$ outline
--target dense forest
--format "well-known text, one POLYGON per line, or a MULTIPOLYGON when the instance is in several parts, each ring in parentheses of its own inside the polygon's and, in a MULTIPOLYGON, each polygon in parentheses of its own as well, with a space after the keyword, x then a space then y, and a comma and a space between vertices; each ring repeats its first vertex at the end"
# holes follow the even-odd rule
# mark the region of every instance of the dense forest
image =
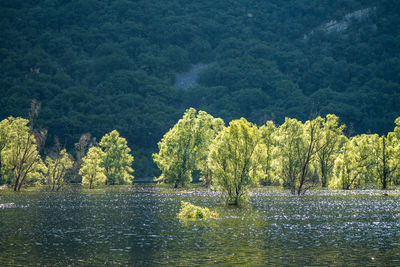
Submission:
POLYGON ((71 153, 82 135, 88 133, 99 139, 114 128, 126 138, 134 156, 135 177, 139 179, 159 175, 150 155, 157 150, 157 143, 189 106, 203 110, 227 122, 242 117, 260 125, 269 120, 281 125, 288 116, 304 121, 311 119, 309 114, 336 114, 347 127, 347 135, 373 132, 383 134, 393 129, 393 122, 400 114, 400 28, 400 2, 396 0, 316 0, 312 1, 296 0, 197 1, 183 0, 82 0, 78 1, 58 0, 3 0, 0 4, 0 120, 12 116, 27 117, 33 98, 42 104, 35 127, 48 130, 46 147, 53 147, 56 137, 71 153), (200 63, 208 65, 199 73, 196 87, 180 88, 174 86, 177 74, 190 70, 191 66, 200 63))

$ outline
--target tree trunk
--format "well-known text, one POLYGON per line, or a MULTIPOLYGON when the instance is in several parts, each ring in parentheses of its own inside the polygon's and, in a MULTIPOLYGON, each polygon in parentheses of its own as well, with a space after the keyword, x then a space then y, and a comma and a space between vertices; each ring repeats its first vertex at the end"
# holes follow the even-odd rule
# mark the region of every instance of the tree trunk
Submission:
POLYGON ((18 187, 20 178, 21 177, 17 176, 15 181, 14 190, 15 191, 19 191, 18 187))
POLYGON ((385 190, 387 189, 387 178, 388 172, 387 174, 386 159, 386 154, 385 137, 383 137, 382 140, 383 147, 382 148, 382 158, 383 162, 382 185, 382 189, 385 190))
POLYGON ((321 165, 321 179, 322 187, 325 188, 327 187, 327 180, 326 169, 323 163, 321 165))

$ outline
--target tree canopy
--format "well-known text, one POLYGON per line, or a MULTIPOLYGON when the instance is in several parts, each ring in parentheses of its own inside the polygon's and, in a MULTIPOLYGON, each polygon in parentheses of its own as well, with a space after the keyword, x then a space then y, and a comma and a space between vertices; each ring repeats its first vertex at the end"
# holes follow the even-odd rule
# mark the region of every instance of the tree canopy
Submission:
POLYGON ((238 120, 231 121, 228 127, 224 128, 217 136, 212 144, 208 160, 208 164, 213 176, 213 186, 217 189, 222 191, 226 196, 227 204, 237 205, 241 202, 246 199, 249 187, 255 183, 264 176, 264 170, 262 165, 265 161, 265 157, 266 149, 261 137, 261 133, 258 127, 242 118, 238 120))
POLYGON ((169 130, 158 144, 159 148, 159 152, 152 155, 155 162, 162 172, 160 177, 156 180, 172 184, 176 187, 183 186, 192 181, 192 173, 195 171, 201 171, 205 182, 207 183, 210 175, 208 171, 207 162, 209 147, 214 138, 224 125, 224 122, 220 119, 216 119, 202 110, 198 112, 195 109, 191 108, 186 111, 181 119, 175 124, 173 128, 169 130))
POLYGON ((104 173, 107 178, 106 183, 111 185, 118 184, 130 184, 132 179, 135 177, 131 174, 133 170, 131 166, 134 159, 132 155, 130 154, 131 150, 128 146, 125 138, 119 136, 118 131, 114 130, 113 131, 103 136, 99 144, 103 152, 102 156, 101 165, 104 169, 104 173))

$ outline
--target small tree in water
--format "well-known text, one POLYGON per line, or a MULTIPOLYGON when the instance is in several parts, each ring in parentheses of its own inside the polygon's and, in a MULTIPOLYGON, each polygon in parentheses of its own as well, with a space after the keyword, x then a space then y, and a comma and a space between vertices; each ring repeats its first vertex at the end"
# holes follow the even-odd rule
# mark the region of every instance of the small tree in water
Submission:
POLYGON ((100 142, 100 146, 104 152, 101 164, 104 168, 107 179, 106 183, 111 185, 118 184, 130 184, 134 176, 130 174, 134 171, 131 166, 134 159, 132 155, 130 155, 131 149, 128 147, 126 139, 119 135, 118 131, 114 130, 104 136, 103 136, 100 142))
POLYGON ((101 185, 105 185, 107 178, 105 174, 104 175, 105 169, 101 165, 102 159, 104 156, 104 152, 98 147, 91 147, 88 152, 86 156, 82 160, 82 165, 78 174, 82 175, 82 185, 88 185, 90 189, 94 188, 96 186, 101 185))
POLYGON ((70 156, 65 149, 60 150, 59 146, 57 146, 57 150, 53 157, 47 157, 46 160, 47 170, 46 179, 46 183, 50 191, 59 191, 63 186, 65 182, 64 179, 66 175, 68 170, 72 168, 73 162, 70 156))
POLYGON ((223 129, 216 138, 211 146, 211 150, 209 155, 208 164, 213 174, 213 184, 214 188, 223 192, 226 196, 227 205, 238 205, 246 199, 249 186, 255 184, 264 174, 264 169, 262 164, 265 160, 265 145, 262 141, 261 133, 256 125, 249 123, 246 119, 242 118, 239 120, 230 121, 229 127, 223 129))

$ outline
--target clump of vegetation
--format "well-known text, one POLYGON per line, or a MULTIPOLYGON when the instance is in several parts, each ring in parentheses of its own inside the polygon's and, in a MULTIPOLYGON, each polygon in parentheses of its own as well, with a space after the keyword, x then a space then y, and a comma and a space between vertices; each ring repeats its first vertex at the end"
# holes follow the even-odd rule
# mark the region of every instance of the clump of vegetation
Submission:
POLYGON ((178 218, 183 219, 205 219, 214 218, 218 217, 218 213, 211 211, 207 208, 203 208, 198 206, 196 206, 188 202, 182 201, 181 202, 181 209, 178 215, 178 218))

